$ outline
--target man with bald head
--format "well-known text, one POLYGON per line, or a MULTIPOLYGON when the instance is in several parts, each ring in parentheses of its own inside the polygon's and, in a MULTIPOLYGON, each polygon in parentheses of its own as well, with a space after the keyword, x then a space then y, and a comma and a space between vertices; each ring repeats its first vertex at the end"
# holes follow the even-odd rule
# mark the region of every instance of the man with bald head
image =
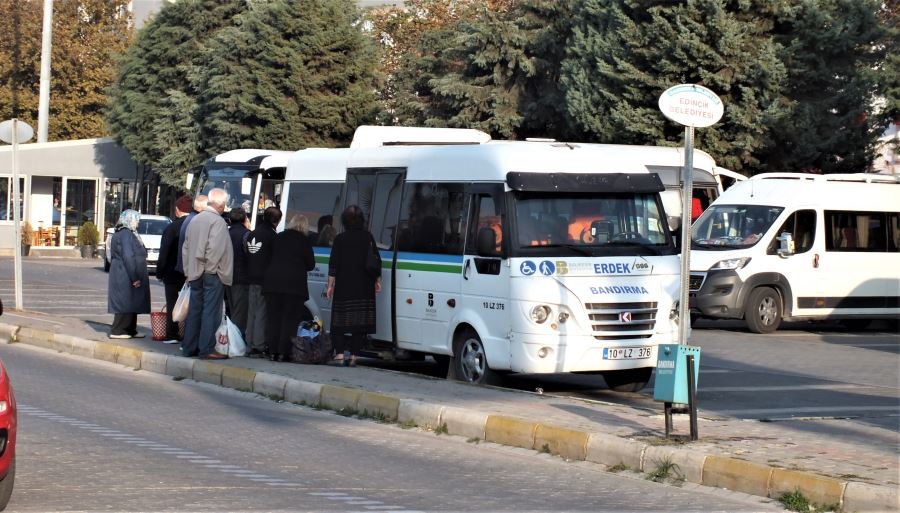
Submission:
POLYGON ((224 303, 224 287, 232 285, 233 269, 233 249, 227 226, 222 214, 228 201, 228 195, 223 189, 215 188, 208 192, 208 201, 203 211, 192 218, 185 232, 185 241, 182 251, 185 276, 191 290, 184 340, 182 342, 182 351, 185 356, 198 356, 202 359, 223 359, 228 357, 215 352, 215 333, 222 320, 222 311, 224 303))

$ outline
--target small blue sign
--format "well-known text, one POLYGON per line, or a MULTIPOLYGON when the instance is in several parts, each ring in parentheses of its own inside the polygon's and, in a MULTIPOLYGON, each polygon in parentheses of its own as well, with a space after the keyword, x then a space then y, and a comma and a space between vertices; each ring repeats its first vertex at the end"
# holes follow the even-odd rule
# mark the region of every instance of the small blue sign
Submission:
POLYGON ((555 272, 556 268, 554 263, 548 260, 544 260, 546 261, 542 261, 539 268, 541 273, 546 276, 552 276, 555 272))
POLYGON ((521 263, 520 267, 520 271, 522 275, 529 276, 534 275, 537 269, 533 261, 526 260, 521 263))

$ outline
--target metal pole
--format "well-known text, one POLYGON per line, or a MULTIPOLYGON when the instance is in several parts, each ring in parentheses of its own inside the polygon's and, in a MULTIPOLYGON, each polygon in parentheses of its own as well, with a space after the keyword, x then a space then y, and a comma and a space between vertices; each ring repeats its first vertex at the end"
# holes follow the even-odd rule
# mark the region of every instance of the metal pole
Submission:
POLYGON ((18 120, 14 118, 12 122, 12 172, 13 176, 12 193, 14 228, 14 277, 15 299, 15 310, 23 310, 22 286, 21 221, 19 183, 19 174, 17 153, 18 149, 18 120))
POLYGON ((665 438, 668 439, 672 431, 673 426, 672 411, 672 402, 664 402, 664 410, 665 432, 665 438))
POLYGON ((48 138, 49 99, 50 95, 51 62, 52 48, 52 32, 53 0, 44 0, 43 9, 43 20, 40 75, 39 100, 38 127, 37 143, 47 142, 48 138))
POLYGON ((686 359, 688 378, 688 393, 690 424, 690 438, 692 442, 698 440, 697 412, 696 397, 695 361, 693 355, 686 355, 686 359))
POLYGON ((693 127, 686 125, 684 134, 685 160, 682 183, 681 254, 681 295, 679 303, 679 344, 687 344, 690 327, 689 298, 691 217, 693 176, 693 127))

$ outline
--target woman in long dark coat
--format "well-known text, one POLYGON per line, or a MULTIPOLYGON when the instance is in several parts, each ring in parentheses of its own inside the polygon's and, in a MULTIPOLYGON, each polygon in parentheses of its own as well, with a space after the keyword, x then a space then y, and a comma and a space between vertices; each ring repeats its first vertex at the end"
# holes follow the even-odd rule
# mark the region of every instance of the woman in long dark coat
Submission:
POLYGON ((355 205, 350 205, 341 216, 344 231, 335 238, 331 252, 329 266, 329 275, 326 296, 332 300, 331 325, 331 335, 336 354, 335 361, 340 361, 346 366, 355 366, 358 353, 362 348, 367 334, 376 332, 376 310, 375 295, 381 291, 381 274, 380 267, 375 275, 366 271, 366 263, 369 253, 377 250, 373 237, 365 228, 365 220, 361 209, 355 205))
POLYGON ((142 338, 143 334, 138 334, 136 327, 138 314, 150 314, 150 295, 147 262, 147 252, 137 232, 140 216, 136 210, 125 210, 120 216, 116 231, 110 240, 108 251, 110 258, 110 267, 108 287, 108 312, 115 315, 109 336, 111 338, 142 338))
POLYGON ((274 361, 284 361, 289 359, 291 347, 291 337, 296 335, 298 326, 306 309, 303 303, 309 299, 308 290, 307 273, 316 267, 313 250, 308 235, 308 219, 302 215, 295 215, 288 221, 285 230, 275 236, 270 264, 264 276, 262 290, 265 299, 266 311, 266 339, 270 359, 274 361))

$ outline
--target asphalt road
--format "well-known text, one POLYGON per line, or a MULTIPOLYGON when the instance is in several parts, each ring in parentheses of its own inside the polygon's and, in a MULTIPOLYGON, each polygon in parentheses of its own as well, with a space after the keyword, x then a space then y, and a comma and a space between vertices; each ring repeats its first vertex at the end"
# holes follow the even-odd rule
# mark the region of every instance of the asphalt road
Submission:
MULTIPOLYGON (((900 433, 900 334, 890 331, 889 324, 876 322, 866 331, 850 332, 837 323, 786 323, 784 328, 770 335, 751 334, 741 322, 700 320, 695 325, 690 342, 702 348, 698 400, 702 415, 712 418, 722 416, 771 421, 801 423, 809 429, 831 430, 829 419, 847 419, 856 437, 872 436, 872 429, 900 433)), ((25 308, 107 324, 113 317, 106 312, 107 274, 102 271, 102 261, 26 259, 23 267, 25 308)), ((625 394, 610 392, 599 375, 568 375, 564 376, 517 376, 506 380, 505 386, 526 390, 542 389, 544 393, 577 396, 585 399, 629 404, 658 411, 661 406, 652 400, 652 383, 640 394, 625 394)), ((12 259, 3 257, 0 261, 0 296, 8 306, 12 303, 12 259)), ((365 364, 433 375, 434 367, 427 363, 392 363, 368 360, 365 364)), ((163 290, 157 281, 151 278, 151 294, 155 310, 163 304, 163 290)), ((148 316, 139 316, 139 324, 148 326, 148 316)))
POLYGON ((339 511, 343 512, 486 511, 780 511, 778 506, 761 498, 689 484, 678 486, 653 483, 638 476, 605 472, 598 466, 500 446, 352 418, 261 398, 255 395, 171 378, 21 345, 0 345, 0 352, 14 384, 19 410, 16 485, 8 511, 339 511))

